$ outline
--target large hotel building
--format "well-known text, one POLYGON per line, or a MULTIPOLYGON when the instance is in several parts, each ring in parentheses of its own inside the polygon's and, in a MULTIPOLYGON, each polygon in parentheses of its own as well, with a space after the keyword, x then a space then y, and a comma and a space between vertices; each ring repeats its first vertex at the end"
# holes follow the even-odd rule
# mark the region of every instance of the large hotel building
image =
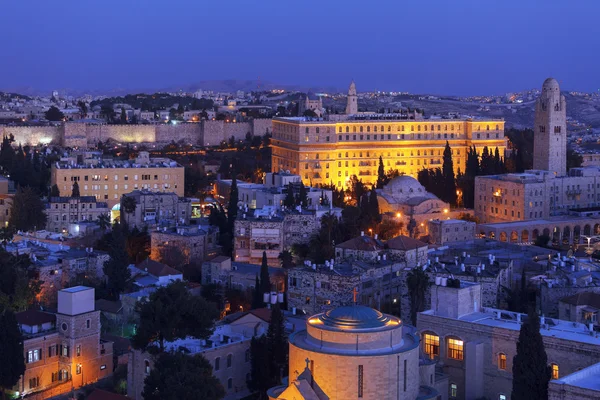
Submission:
POLYGON ((273 122, 272 151, 272 171, 287 171, 301 176, 305 184, 315 185, 332 183, 339 187, 345 187, 351 176, 355 175, 366 184, 376 183, 380 156, 383 160, 386 170, 397 169, 400 173, 416 177, 420 169, 441 168, 445 143, 449 143, 452 150, 455 172, 465 171, 467 150, 474 145, 479 154, 485 146, 494 151, 497 146, 503 156, 507 141, 504 136, 504 120, 498 120, 423 118, 419 113, 386 114, 357 113, 353 84, 348 96, 348 107, 353 114, 334 115, 324 118, 297 117, 275 118, 273 122))

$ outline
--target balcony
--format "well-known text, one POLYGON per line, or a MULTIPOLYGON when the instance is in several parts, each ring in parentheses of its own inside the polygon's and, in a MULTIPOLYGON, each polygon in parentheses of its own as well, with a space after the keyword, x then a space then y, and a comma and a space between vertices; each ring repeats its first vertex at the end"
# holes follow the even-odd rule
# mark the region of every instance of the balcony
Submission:
POLYGON ((371 166, 371 163, 366 161, 361 161, 360 163, 359 161, 359 166, 371 166))
POLYGON ((404 166, 408 164, 404 161, 398 161, 394 164, 398 166, 404 166))

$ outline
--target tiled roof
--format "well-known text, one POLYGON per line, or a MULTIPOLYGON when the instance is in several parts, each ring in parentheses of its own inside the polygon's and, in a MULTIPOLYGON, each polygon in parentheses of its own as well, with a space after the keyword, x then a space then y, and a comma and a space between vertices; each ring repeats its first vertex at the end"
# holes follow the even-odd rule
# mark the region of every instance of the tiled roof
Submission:
POLYGON ((600 294, 591 292, 582 292, 574 295, 562 298, 560 301, 561 302, 577 306, 581 306, 586 305, 596 308, 600 309, 600 294))
POLYGON ((359 236, 339 244, 335 247, 354 250, 371 251, 378 251, 384 249, 384 244, 379 240, 369 236, 359 236))
POLYGON ((400 235, 391 239, 386 242, 387 247, 394 250, 412 250, 414 249, 428 246, 427 244, 421 241, 405 236, 400 235))
POLYGON ((181 272, 167 265, 150 259, 146 259, 135 266, 140 270, 145 271, 154 276, 157 277, 173 275, 181 275, 181 272))
POLYGON ((122 306, 121 301, 112 301, 104 299, 100 299, 95 302, 95 309, 97 310, 115 314, 119 312, 122 308, 122 306))
POLYGON ((29 310, 21 312, 15 314, 17 321, 20 325, 33 326, 41 325, 47 323, 51 323, 56 321, 56 316, 53 314, 40 311, 36 310, 29 310))

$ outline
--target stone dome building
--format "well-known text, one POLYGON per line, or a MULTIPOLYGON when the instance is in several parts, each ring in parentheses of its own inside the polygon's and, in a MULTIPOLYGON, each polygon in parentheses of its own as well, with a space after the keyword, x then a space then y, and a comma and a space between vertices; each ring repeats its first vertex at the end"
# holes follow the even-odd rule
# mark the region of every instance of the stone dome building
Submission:
POLYGON ((419 351, 419 340, 410 327, 405 327, 400 319, 365 306, 355 305, 339 307, 309 318, 305 329, 292 334, 289 339, 289 357, 290 385, 271 388, 268 393, 270 400, 281 399, 317 399, 321 400, 364 399, 423 399, 436 398, 439 392, 430 387, 421 385, 421 376, 427 382, 434 382, 434 364, 424 363, 420 368, 419 351))
POLYGON ((389 212, 400 212, 405 215, 413 213, 416 214, 441 213, 445 209, 449 209, 449 204, 441 200, 436 196, 425 189, 415 178, 406 175, 394 178, 382 189, 377 189, 379 208, 382 213, 389 212))

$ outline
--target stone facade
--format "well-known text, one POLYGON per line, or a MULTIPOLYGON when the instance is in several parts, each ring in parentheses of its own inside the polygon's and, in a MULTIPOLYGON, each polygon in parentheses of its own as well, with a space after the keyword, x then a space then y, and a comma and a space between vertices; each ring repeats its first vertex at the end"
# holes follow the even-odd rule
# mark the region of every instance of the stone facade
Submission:
POLYGON ((150 258, 156 261, 167 262, 169 252, 173 247, 183 256, 182 260, 183 264, 193 264, 200 265, 204 260, 212 258, 217 255, 218 250, 217 243, 217 230, 212 229, 209 233, 195 226, 180 226, 176 228, 152 231, 150 235, 151 239, 151 249, 150 258))
POLYGON ((16 143, 35 145, 42 144, 62 144, 63 133, 64 131, 62 125, 50 126, 0 126, 0 136, 6 136, 13 135, 16 143))
POLYGON ((100 215, 108 215, 109 211, 107 203, 101 202, 97 202, 95 196, 69 197, 54 197, 49 199, 46 205, 45 211, 47 218, 45 229, 51 232, 67 232, 70 224, 85 221, 96 221, 100 215))
POLYGON ((280 213, 272 217, 258 217, 242 216, 239 211, 234 228, 234 261, 261 264, 263 252, 266 252, 269 266, 279 266, 280 262, 278 258, 280 252, 290 248, 295 244, 308 243, 312 234, 318 231, 320 227, 320 219, 315 212, 301 212, 303 213, 291 212, 280 213))
POLYGON ((430 242, 441 245, 451 242, 471 240, 475 238, 476 227, 476 223, 474 222, 452 219, 446 220, 436 219, 428 221, 428 233, 429 231, 430 242))
POLYGON ((421 119, 408 121, 408 116, 400 116, 396 119, 376 114, 342 121, 326 120, 310 120, 306 118, 274 118, 273 123, 272 154, 272 171, 288 170, 292 173, 301 175, 304 183, 310 185, 334 183, 337 187, 347 187, 350 176, 355 175, 367 185, 376 183, 380 156, 384 163, 385 170, 396 169, 401 173, 415 177, 422 168, 441 167, 444 148, 447 141, 452 149, 455 173, 465 170, 466 158, 469 148, 474 146, 479 155, 485 146, 494 149, 498 147, 500 154, 504 154, 506 142, 504 135, 504 120, 429 120, 421 119))
MULTIPOLYGON (((218 256, 202 263, 202 285, 216 284, 233 287, 242 290, 255 289, 256 276, 260 274, 260 265, 252 264, 232 263, 231 258, 224 256, 218 256)), ((269 275, 272 289, 277 292, 284 292, 286 288, 286 278, 284 269, 275 267, 269 267, 269 275)))
POLYGON ((232 136, 237 140, 243 140, 249 132, 252 136, 261 136, 272 132, 272 123, 270 119, 256 119, 248 122, 236 122, 214 121, 204 120, 201 122, 202 126, 202 140, 201 144, 205 146, 217 146, 223 141, 229 140, 232 136))
POLYGON ((184 225, 189 224, 191 216, 191 200, 180 197, 177 193, 171 192, 158 192, 146 190, 137 190, 124 194, 121 198, 121 205, 124 198, 129 197, 133 198, 137 204, 134 213, 127 213, 120 206, 120 217, 124 219, 131 228, 137 227, 139 229, 147 228, 151 229, 158 226, 163 227, 173 227, 179 224, 184 225))
MULTIPOLYGON (((512 384, 512 363, 516 350, 515 344, 518 340, 520 325, 523 315, 506 311, 481 307, 481 297, 479 291, 479 285, 462 282, 460 288, 436 286, 431 289, 431 301, 432 309, 418 314, 417 328, 421 336, 423 352, 440 361, 444 372, 448 375, 450 384, 456 386, 457 398, 471 399, 484 397, 492 399, 499 399, 501 395, 510 400, 512 384)), ((575 372, 579 368, 595 364, 600 356, 600 338, 590 335, 585 326, 579 325, 574 326, 572 322, 553 320, 551 324, 541 320, 542 334, 549 363, 556 364, 558 377, 575 372)))
POLYGON ((534 142, 533 169, 549 171, 557 176, 565 176, 567 172, 567 136, 566 113, 566 102, 565 98, 561 93, 558 83, 554 78, 549 78, 544 81, 541 94, 535 104, 534 142))

